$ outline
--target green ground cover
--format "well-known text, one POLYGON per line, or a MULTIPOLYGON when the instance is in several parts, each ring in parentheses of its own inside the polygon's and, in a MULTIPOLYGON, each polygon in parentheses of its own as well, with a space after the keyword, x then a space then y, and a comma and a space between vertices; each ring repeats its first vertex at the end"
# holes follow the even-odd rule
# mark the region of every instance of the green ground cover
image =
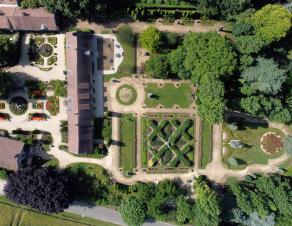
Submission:
POLYGON ((114 226, 114 224, 104 222, 92 219, 86 217, 82 218, 81 216, 73 214, 67 213, 63 213, 51 215, 44 214, 18 205, 12 202, 3 196, 0 196, 0 225, 3 226, 15 225, 22 226, 80 226, 89 225, 110 226, 114 226))
POLYGON ((273 155, 269 155, 264 153, 261 149, 260 144, 260 140, 263 134, 270 132, 274 132, 279 135, 283 135, 281 131, 277 129, 273 128, 269 128, 264 124, 260 124, 250 123, 242 120, 237 122, 238 130, 230 130, 226 124, 223 127, 228 137, 224 142, 224 146, 229 149, 228 150, 227 154, 224 155, 223 160, 229 168, 238 169, 242 169, 251 164, 267 164, 269 159, 277 158, 282 155, 285 151, 280 151, 273 155), (242 149, 236 148, 231 148, 229 144, 228 144, 230 140, 240 140, 246 146, 242 149), (232 157, 238 160, 238 166, 231 166, 228 162, 228 158, 232 157))
POLYGON ((136 157, 135 159, 136 153, 136 146, 135 142, 136 136, 136 120, 133 116, 132 114, 124 114, 120 119, 120 138, 121 142, 120 153, 119 159, 120 165, 124 172, 132 172, 136 165, 136 157))
POLYGON ((168 114, 160 114, 153 117, 149 116, 142 119, 142 166, 152 173, 163 172, 178 171, 182 170, 187 171, 187 168, 193 166, 194 162, 194 123, 193 119, 180 117, 176 115, 168 114))
POLYGON ((212 124, 210 124, 205 121, 202 123, 201 146, 201 151, 200 168, 204 169, 207 165, 212 159, 212 124))
POLYGON ((118 41, 121 45, 124 51, 124 57, 122 62, 118 69, 118 72, 114 74, 110 75, 105 75, 104 78, 105 81, 108 81, 113 78, 117 78, 116 79, 124 77, 131 77, 134 72, 135 72, 136 68, 136 37, 129 26, 123 26, 119 28, 117 33, 115 33, 116 36, 118 41))
POLYGON ((191 85, 186 83, 182 84, 177 88, 171 83, 167 84, 166 84, 161 88, 156 85, 158 84, 151 83, 146 85, 145 92, 146 92, 146 98, 145 103, 148 108, 153 108, 157 106, 158 104, 162 104, 165 108, 171 108, 176 104, 180 106, 182 108, 187 108, 193 103, 191 95, 192 94, 191 85), (153 93, 153 97, 149 98, 147 94, 153 93))

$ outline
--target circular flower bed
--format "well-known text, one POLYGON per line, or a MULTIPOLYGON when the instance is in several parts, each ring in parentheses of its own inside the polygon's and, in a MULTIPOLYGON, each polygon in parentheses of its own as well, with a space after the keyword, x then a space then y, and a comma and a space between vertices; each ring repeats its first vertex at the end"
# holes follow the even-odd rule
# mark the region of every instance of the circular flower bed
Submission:
POLYGON ((136 101, 137 97, 137 93, 135 89, 132 86, 128 85, 122 85, 122 86, 118 88, 116 95, 117 101, 118 99, 119 103, 126 105, 130 105, 134 103, 136 101))
POLYGON ((10 111, 15 115, 21 115, 25 114, 28 108, 28 102, 25 98, 18 96, 13 98, 12 98, 9 104, 10 111))
POLYGON ((270 154, 275 154, 283 148, 283 142, 281 136, 277 135, 276 133, 270 132, 271 133, 266 133, 262 136, 261 141, 261 149, 266 153, 272 155, 270 154))
POLYGON ((53 53, 53 48, 50 44, 46 43, 42 44, 39 48, 39 54, 43 57, 48 57, 52 55, 53 53))

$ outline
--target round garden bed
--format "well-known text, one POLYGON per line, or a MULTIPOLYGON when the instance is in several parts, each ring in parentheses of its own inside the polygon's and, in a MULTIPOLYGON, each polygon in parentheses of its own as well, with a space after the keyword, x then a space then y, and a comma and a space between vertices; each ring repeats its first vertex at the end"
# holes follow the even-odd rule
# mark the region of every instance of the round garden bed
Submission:
POLYGON ((276 154, 279 151, 283 148, 283 142, 281 136, 280 136, 273 132, 268 132, 270 133, 265 133, 261 138, 261 149, 266 153, 270 155, 276 154))
POLYGON ((15 115, 21 115, 25 114, 28 108, 28 102, 25 98, 18 96, 13 98, 12 98, 9 104, 10 111, 15 115))
POLYGON ((137 97, 137 93, 135 89, 131 86, 126 84, 119 87, 116 93, 116 97, 119 103, 123 104, 124 105, 130 105, 134 103, 136 101, 137 97))
POLYGON ((47 43, 42 44, 39 48, 39 54, 43 57, 48 57, 52 55, 53 53, 53 46, 47 43))

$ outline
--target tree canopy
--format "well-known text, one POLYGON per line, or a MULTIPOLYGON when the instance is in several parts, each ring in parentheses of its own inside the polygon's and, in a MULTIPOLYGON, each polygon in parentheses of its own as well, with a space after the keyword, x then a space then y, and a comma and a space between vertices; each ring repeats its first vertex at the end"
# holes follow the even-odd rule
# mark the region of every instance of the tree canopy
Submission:
POLYGON ((151 77, 159 79, 168 79, 170 76, 171 71, 168 56, 163 54, 162 54, 160 55, 152 55, 148 61, 146 63, 146 74, 150 75, 151 77))
POLYGON ((2 34, 0 34, 0 66, 6 65, 11 63, 12 62, 13 62, 18 58, 17 53, 18 49, 17 42, 17 38, 19 37, 15 36, 2 34), (15 41, 11 41, 14 39, 15 39, 15 41))
POLYGON ((31 168, 26 168, 18 171, 9 175, 6 186, 5 186, 4 190, 7 197, 18 204, 25 205, 38 210, 42 212, 51 213, 55 213, 63 210, 68 207, 71 201, 72 201, 69 189, 69 179, 63 171, 54 169, 49 167, 47 168, 41 168, 37 169, 31 168))
POLYGON ((183 45, 186 51, 186 58, 184 63, 186 68, 191 71, 192 75, 192 80, 198 84, 202 77, 206 77, 209 79, 217 79, 221 77, 230 75, 235 68, 236 62, 235 58, 235 54, 232 50, 230 45, 225 38, 214 32, 209 32, 205 33, 188 33, 185 38, 183 45))
POLYGON ((132 225, 139 226, 143 224, 145 220, 146 216, 146 209, 143 203, 135 197, 130 197, 128 198, 123 200, 119 208, 119 211, 123 219, 127 225, 132 226, 132 225))
POLYGON ((162 36, 160 31, 154 27, 153 26, 149 26, 147 29, 142 32, 141 32, 139 40, 142 47, 151 52, 152 53, 156 53, 158 50, 161 44, 161 42, 162 36))
POLYGON ((247 68, 241 75, 243 82, 244 86, 242 90, 243 94, 252 94, 258 91, 265 94, 270 94, 274 95, 278 93, 281 89, 282 85, 285 81, 287 77, 286 75, 286 71, 282 69, 279 69, 278 65, 273 60, 269 59, 261 58, 257 58, 257 65, 247 68))
POLYGON ((1 71, 0 72, 0 85, 1 83, 0 90, 0 98, 7 98, 9 94, 9 92, 13 90, 15 88, 15 84, 12 78, 8 73, 1 71))
POLYGON ((266 5, 262 8, 254 13, 251 18, 251 22, 255 28, 255 32, 256 36, 263 40, 266 44, 273 43, 271 42, 277 41, 286 36, 287 32, 290 30, 291 26, 291 13, 284 7, 280 5, 276 4, 273 5, 269 4, 267 5, 266 5))

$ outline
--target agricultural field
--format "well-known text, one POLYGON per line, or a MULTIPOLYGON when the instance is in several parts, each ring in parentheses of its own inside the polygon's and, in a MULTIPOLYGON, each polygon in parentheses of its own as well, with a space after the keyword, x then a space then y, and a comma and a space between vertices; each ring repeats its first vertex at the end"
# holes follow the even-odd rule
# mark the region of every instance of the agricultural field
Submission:
POLYGON ((36 226, 53 226, 51 225, 58 226, 76 226, 91 225, 110 226, 114 226, 114 224, 108 223, 101 221, 91 219, 86 217, 84 218, 75 214, 65 213, 50 215, 45 214, 19 206, 2 196, 0 198, 0 225, 3 226, 14 225, 23 226, 27 226, 31 225, 36 226))
POLYGON ((283 149, 274 154, 268 154, 264 152, 261 148, 261 139, 264 134, 269 133, 274 133, 283 138, 283 134, 280 130, 273 128, 268 128, 266 124, 261 124, 249 123, 245 121, 238 121, 237 124, 238 128, 235 130, 230 129, 226 123, 223 127, 223 129, 226 135, 224 142, 224 146, 227 150, 223 158, 223 162, 230 168, 235 169, 242 169, 251 164, 267 164, 269 159, 277 158, 284 153, 283 149), (229 145, 230 140, 239 140, 243 144, 243 148, 234 148, 229 145), (230 158, 233 158, 237 160, 237 164, 230 164, 230 158))
POLYGON ((177 116, 175 117, 171 117, 163 115, 159 115, 159 117, 147 117, 143 118, 142 124, 142 128, 143 140, 142 163, 143 167, 152 170, 164 170, 186 168, 193 166, 194 162, 194 120, 186 117, 186 118, 177 116))

